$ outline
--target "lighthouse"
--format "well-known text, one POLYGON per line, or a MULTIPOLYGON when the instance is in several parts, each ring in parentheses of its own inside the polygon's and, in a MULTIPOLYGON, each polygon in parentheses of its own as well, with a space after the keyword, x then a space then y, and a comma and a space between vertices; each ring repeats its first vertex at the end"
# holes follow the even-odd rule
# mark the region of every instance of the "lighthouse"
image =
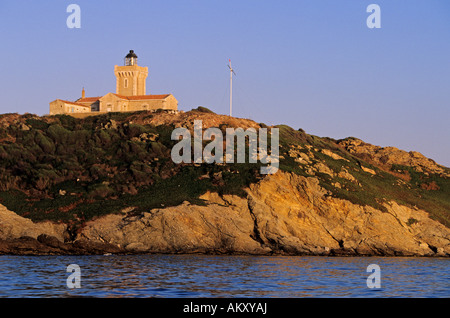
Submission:
POLYGON ((128 54, 124 57, 124 66, 115 66, 114 71, 116 78, 116 94, 124 96, 131 96, 146 95, 146 79, 148 75, 148 67, 142 67, 137 64, 138 57, 134 51, 135 50, 130 50, 128 54))

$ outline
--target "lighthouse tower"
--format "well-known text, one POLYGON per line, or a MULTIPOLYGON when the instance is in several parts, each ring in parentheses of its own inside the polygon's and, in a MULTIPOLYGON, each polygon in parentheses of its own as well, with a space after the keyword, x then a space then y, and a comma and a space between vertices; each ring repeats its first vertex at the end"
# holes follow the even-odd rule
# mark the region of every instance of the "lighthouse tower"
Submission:
POLYGON ((138 57, 131 49, 125 57, 124 62, 124 66, 115 66, 114 71, 116 78, 116 94, 126 96, 131 96, 146 95, 146 79, 148 75, 148 67, 144 67, 138 66, 137 61, 138 57))

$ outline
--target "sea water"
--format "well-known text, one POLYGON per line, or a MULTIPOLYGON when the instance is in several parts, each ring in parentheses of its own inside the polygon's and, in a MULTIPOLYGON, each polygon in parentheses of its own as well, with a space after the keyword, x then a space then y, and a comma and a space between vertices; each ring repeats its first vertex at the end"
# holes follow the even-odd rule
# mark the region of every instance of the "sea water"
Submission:
POLYGON ((210 256, 192 255, 146 255, 126 256, 107 255, 103 256, 0 256, 0 297, 116 297, 209 298, 213 297, 254 298, 351 297, 450 297, 450 260, 443 258, 313 257, 210 256), (369 288, 368 279, 371 274, 367 269, 372 264, 379 265, 380 288, 369 288), (67 267, 72 264, 79 266, 79 288, 69 288, 73 273, 67 267))

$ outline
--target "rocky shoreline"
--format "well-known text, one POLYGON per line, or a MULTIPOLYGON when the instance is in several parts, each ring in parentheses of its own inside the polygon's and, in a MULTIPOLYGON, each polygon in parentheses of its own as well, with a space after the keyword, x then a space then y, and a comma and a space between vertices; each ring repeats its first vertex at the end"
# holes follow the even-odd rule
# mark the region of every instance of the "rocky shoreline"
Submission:
POLYGON ((449 257, 448 254, 430 252, 430 253, 421 255, 392 251, 379 251, 372 253, 361 253, 352 249, 340 248, 325 250, 322 252, 303 252, 299 253, 294 251, 274 250, 263 252, 252 253, 248 252, 238 252, 221 247, 213 248, 209 250, 205 249, 165 252, 156 252, 134 251, 116 246, 108 243, 84 241, 77 241, 69 243, 60 242, 56 237, 49 236, 42 234, 37 238, 27 237, 23 237, 11 240, 0 240, 0 255, 29 256, 77 256, 110 255, 215 255, 255 256, 317 256, 340 257, 426 257, 449 257))
POLYGON ((158 252, 132 251, 108 243, 84 241, 76 241, 72 243, 63 243, 54 237, 43 234, 36 239, 31 237, 23 237, 8 241, 0 240, 0 255, 27 256, 83 256, 106 255, 223 255, 246 256, 314 256, 337 257, 441 257, 448 258, 448 254, 432 252, 420 255, 389 250, 385 251, 381 250, 371 253, 360 253, 356 250, 343 248, 332 249, 321 252, 304 252, 286 251, 282 249, 256 253, 232 251, 222 247, 214 248, 209 250, 195 249, 187 251, 158 252))
POLYGON ((289 173, 280 172, 263 180, 247 189, 247 198, 207 193, 201 197, 206 203, 203 207, 185 202, 180 206, 154 210, 136 215, 132 213, 132 207, 128 210, 89 221, 77 233, 76 237, 70 241, 66 224, 34 223, 0 206, 0 255, 92 255, 115 254, 188 254, 241 255, 372 256, 445 257, 450 257, 450 229, 429 218, 427 211, 408 207, 392 202, 386 204, 386 212, 367 206, 360 206, 345 200, 334 198, 324 189, 320 187, 317 178, 308 178, 289 173))

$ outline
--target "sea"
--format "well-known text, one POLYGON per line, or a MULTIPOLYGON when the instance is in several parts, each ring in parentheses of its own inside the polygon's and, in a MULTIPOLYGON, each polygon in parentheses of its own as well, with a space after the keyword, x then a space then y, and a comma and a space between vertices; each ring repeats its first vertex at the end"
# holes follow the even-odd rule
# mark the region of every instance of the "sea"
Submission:
POLYGON ((135 255, 125 256, 113 255, 91 256, 12 256, 2 255, 0 259, 0 298, 66 298, 77 297, 100 298, 310 298, 450 298, 450 260, 446 258, 352 257, 237 256, 171 255, 135 255))

